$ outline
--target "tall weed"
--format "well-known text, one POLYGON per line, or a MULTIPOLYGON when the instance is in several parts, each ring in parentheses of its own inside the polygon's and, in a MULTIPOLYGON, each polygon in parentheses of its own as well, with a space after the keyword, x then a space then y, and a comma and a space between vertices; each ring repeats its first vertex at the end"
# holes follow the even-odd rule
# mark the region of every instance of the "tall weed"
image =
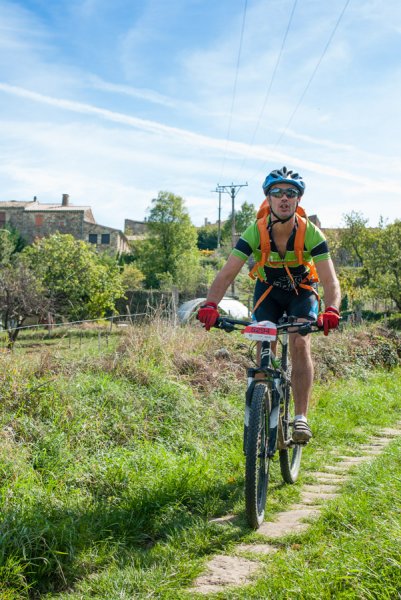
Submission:
MULTIPOLYGON (((224 530, 208 525, 208 517, 235 509, 241 514, 243 502, 242 412, 248 349, 240 335, 228 336, 218 331, 208 335, 197 327, 174 327, 160 320, 131 329, 115 348, 103 353, 45 352, 40 355, 0 356, 0 390, 2 406, 0 417, 0 589, 6 599, 47 594, 49 598, 77 585, 84 591, 77 597, 121 597, 121 589, 127 589, 127 597, 143 597, 154 589, 171 591, 190 580, 206 554, 249 534, 242 526, 224 530)), ((305 453, 305 467, 315 468, 325 459, 328 449, 347 438, 356 444, 359 438, 350 436, 353 426, 364 432, 382 419, 384 405, 391 419, 399 399, 390 386, 386 394, 372 391, 371 398, 347 385, 348 395, 333 401, 333 393, 321 391, 311 418, 323 446, 315 445, 313 453, 305 453), (348 409, 344 428, 338 428, 338 414, 348 409)), ((372 348, 389 344, 390 367, 400 339, 374 330, 345 333, 315 340, 319 371, 327 378, 343 373, 343 365, 353 366, 351 348, 369 342, 372 348), (329 357, 337 352, 337 358, 330 364, 329 357)), ((282 488, 273 475, 269 510, 277 510, 297 497, 297 488, 282 488)), ((359 354, 356 371, 365 375, 372 364, 368 351, 365 363, 359 354)))

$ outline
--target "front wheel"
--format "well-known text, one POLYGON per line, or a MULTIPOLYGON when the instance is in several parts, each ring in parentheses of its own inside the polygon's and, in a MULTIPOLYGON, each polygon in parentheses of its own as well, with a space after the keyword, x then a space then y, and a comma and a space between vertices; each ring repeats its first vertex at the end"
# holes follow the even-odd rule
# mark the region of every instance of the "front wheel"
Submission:
MULTIPOLYGON (((285 483, 293 484, 297 481, 301 464, 302 450, 303 449, 302 445, 292 445, 279 449, 279 454, 280 466, 282 477, 285 483)), ((286 390, 286 397, 284 405, 284 412, 281 419, 282 433, 283 440, 286 444, 291 438, 291 423, 293 422, 295 411, 290 387, 288 386, 286 390)))
POLYGON ((259 528, 264 519, 265 508, 269 476, 269 466, 270 460, 267 455, 268 443, 270 396, 270 392, 268 386, 262 382, 255 385, 252 395, 246 444, 245 494, 246 515, 250 526, 255 529, 259 528))

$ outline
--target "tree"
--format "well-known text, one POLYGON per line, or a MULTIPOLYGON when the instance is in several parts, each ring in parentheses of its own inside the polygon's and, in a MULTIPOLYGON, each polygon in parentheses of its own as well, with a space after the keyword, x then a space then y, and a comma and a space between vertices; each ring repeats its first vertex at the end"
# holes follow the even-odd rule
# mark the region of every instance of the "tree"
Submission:
POLYGON ((5 225, 5 227, 0 229, 0 265, 4 265, 9 263, 12 257, 17 253, 21 252, 26 245, 23 239, 20 235, 19 232, 12 227, 5 225))
MULTIPOLYGON (((242 233, 250 225, 255 221, 256 215, 256 210, 254 205, 244 202, 241 206, 240 210, 235 212, 235 228, 237 233, 242 233)), ((222 238, 225 240, 231 240, 232 230, 232 213, 228 220, 224 224, 222 230, 222 238)))
POLYGON ((197 243, 197 247, 202 250, 213 250, 217 248, 218 238, 218 225, 205 225, 197 229, 198 240, 197 243))
POLYGON ((49 237, 37 240, 32 246, 26 248, 22 254, 27 263, 46 290, 46 294, 56 314, 72 320, 103 317, 107 311, 113 311, 115 307, 115 301, 124 295, 124 289, 119 268, 115 260, 108 256, 98 253, 94 247, 82 241, 76 239, 71 235, 57 233, 49 237))
POLYGON ((148 220, 149 237, 136 246, 138 257, 138 263, 146 278, 147 287, 159 287, 167 281, 183 290, 188 291, 195 288, 199 273, 199 257, 197 247, 197 238, 196 229, 192 224, 182 198, 171 193, 161 191, 157 198, 152 200, 152 206, 148 220))
POLYGON ((397 220, 392 224, 385 226, 382 223, 380 228, 376 233, 375 243, 371 244, 365 258, 365 266, 370 275, 370 285, 379 298, 390 298, 396 305, 398 310, 401 311, 401 221, 397 220))
MULTIPOLYGON (((341 233, 341 244, 349 254, 354 266, 365 267, 365 259, 375 241, 377 230, 376 228, 370 228, 366 227, 368 220, 360 213, 353 211, 351 213, 344 215, 344 221, 346 226, 341 233)), ((365 275, 369 281, 369 273, 365 271, 365 275)))
POLYGON ((340 270, 340 280, 343 276, 342 284, 353 303, 358 300, 359 304, 368 297, 393 300, 399 310, 401 310, 401 221, 397 220, 392 224, 387 225, 381 220, 377 228, 366 228, 367 220, 359 213, 352 212, 344 217, 347 228, 341 234, 342 244, 350 254, 351 261, 353 261, 353 268, 347 268, 340 270))
POLYGON ((9 263, 12 255, 14 251, 14 245, 9 231, 5 229, 0 229, 0 265, 3 266, 9 263))
POLYGON ((372 290, 369 284, 371 276, 371 272, 367 267, 366 261, 369 251, 369 247, 373 242, 375 231, 366 227, 368 220, 360 213, 353 211, 351 213, 344 215, 345 228, 341 230, 339 238, 339 244, 340 248, 335 248, 337 256, 342 252, 342 261, 343 265, 338 270, 339 278, 343 294, 347 295, 353 309, 360 312, 366 302, 372 296, 372 290))
POLYGON ((145 277, 139 268, 132 263, 127 263, 129 264, 125 264, 122 273, 122 281, 124 288, 131 291, 133 290, 137 290, 141 288, 145 277))
POLYGON ((50 304, 42 284, 25 263, 19 260, 13 264, 9 264, 0 268, 0 309, 1 321, 3 329, 7 331, 8 339, 8 348, 12 348, 16 340, 20 330, 26 318, 32 316, 46 317, 49 311, 50 304))

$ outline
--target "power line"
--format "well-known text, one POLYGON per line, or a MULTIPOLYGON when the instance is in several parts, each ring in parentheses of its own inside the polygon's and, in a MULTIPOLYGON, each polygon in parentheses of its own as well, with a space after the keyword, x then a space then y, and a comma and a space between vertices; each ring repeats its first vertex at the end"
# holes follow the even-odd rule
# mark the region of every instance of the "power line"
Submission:
POLYGON ((228 128, 226 139, 223 161, 221 172, 221 177, 223 173, 225 166, 228 143, 230 138, 232 121, 234 106, 235 102, 237 85, 239 69, 240 59, 242 51, 243 36, 244 32, 245 24, 247 9, 247 4, 248 0, 245 0, 244 5, 242 24, 241 28, 239 49, 238 53, 234 83, 232 97, 228 128))
MULTIPOLYGON (((293 17, 296 7, 298 0, 294 0, 293 6, 290 15, 288 22, 281 45, 272 74, 267 90, 262 106, 249 146, 252 147, 254 143, 259 126, 266 107, 271 94, 273 84, 281 59, 291 25, 293 17)), ((247 158, 246 156, 242 163, 240 168, 240 172, 241 172, 246 162, 247 158)))
MULTIPOLYGON (((273 147, 272 152, 276 150, 281 141, 285 135, 294 117, 302 103, 309 88, 316 74, 331 43, 340 23, 349 4, 351 0, 346 0, 344 5, 337 20, 320 57, 299 99, 284 128, 273 147)), ((255 174, 252 179, 257 175, 255 174)), ((259 173, 260 168, 258 168, 259 173)), ((264 162, 261 164, 265 164, 264 162)))
POLYGON ((328 40, 318 61, 305 87, 305 88, 286 125, 275 144, 273 151, 275 150, 283 138, 286 133, 306 94, 316 74, 325 55, 336 32, 338 27, 349 4, 351 0, 346 0, 346 1, 340 14, 328 40))

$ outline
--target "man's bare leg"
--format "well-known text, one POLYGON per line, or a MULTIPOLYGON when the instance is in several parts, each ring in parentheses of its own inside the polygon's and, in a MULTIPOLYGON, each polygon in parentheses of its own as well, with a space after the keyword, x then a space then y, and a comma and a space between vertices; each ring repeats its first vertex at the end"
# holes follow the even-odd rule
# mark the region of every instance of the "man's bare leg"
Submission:
POLYGON ((312 389, 314 369, 311 355, 310 340, 310 336, 303 336, 296 334, 290 334, 290 348, 292 367, 291 379, 295 410, 295 416, 296 416, 293 433, 293 440, 297 442, 307 442, 313 436, 307 423, 306 418, 312 389))
POLYGON ((308 408, 313 382, 314 369, 311 355, 310 342, 310 336, 302 336, 298 334, 290 334, 290 349, 292 368, 291 379, 294 401, 296 415, 307 415, 308 408))
MULTIPOLYGON (((289 346, 292 368, 291 379, 295 410, 296 424, 293 431, 293 441, 300 443, 306 443, 313 436, 307 423, 306 418, 312 387, 314 370, 311 355, 310 340, 310 336, 302 336, 296 333, 289 335, 289 346)), ((257 357, 259 365, 260 357, 261 343, 257 344, 257 357)), ((262 379, 265 377, 263 373, 257 373, 254 379, 262 379)), ((277 344, 275 341, 270 347, 275 354, 277 344)))

